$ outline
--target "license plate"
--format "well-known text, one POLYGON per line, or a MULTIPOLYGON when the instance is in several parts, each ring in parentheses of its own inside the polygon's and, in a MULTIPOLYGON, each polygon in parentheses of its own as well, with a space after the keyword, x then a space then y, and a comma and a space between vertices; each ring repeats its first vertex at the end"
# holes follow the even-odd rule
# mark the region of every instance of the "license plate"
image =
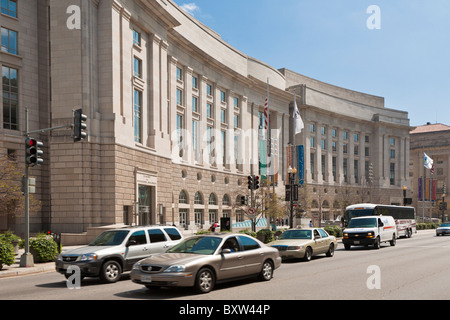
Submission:
POLYGON ((359 244, 361 242, 359 241, 354 241, 354 244, 359 244))
POLYGON ((144 282, 152 282, 151 277, 150 275, 144 275, 142 276, 141 277, 141 281, 144 282))

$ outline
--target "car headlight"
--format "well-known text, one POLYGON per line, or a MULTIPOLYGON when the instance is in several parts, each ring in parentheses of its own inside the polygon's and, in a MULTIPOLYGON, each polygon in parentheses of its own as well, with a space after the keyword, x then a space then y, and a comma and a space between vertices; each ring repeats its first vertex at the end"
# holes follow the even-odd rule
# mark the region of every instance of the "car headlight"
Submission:
POLYGON ((139 262, 137 262, 134 264, 132 269, 137 270, 141 269, 140 268, 141 263, 139 262))
POLYGON ((163 271, 168 273, 172 272, 181 272, 185 271, 185 266, 183 265, 174 265, 169 267, 163 271))
POLYGON ((90 254, 84 254, 79 257, 78 261, 90 261, 95 260, 97 259, 97 255, 93 253, 88 253, 90 254))

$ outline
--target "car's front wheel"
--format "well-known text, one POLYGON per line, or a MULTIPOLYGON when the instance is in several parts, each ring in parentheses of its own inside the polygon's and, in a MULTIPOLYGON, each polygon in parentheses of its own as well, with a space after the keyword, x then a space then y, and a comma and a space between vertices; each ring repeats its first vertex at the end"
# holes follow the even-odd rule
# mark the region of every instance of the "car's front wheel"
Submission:
POLYGON ((100 274, 100 278, 104 281, 109 283, 113 283, 119 280, 122 272, 120 264, 118 262, 111 260, 112 261, 107 261, 103 264, 102 269, 100 274))
POLYGON ((310 261, 312 257, 312 249, 311 247, 307 247, 305 251, 304 260, 306 261, 310 261))
POLYGON ((208 268, 202 268, 198 273, 196 279, 195 287, 198 292, 202 293, 206 293, 210 292, 213 288, 215 283, 215 277, 213 272, 208 268))

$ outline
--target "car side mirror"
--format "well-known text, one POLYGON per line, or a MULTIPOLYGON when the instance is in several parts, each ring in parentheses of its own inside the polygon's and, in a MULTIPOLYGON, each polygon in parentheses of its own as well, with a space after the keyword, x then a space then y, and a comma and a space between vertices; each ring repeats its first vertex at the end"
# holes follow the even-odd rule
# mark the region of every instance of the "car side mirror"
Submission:
POLYGON ((131 245, 136 245, 137 244, 136 240, 129 240, 126 245, 126 247, 133 246, 131 245))
POLYGON ((222 249, 221 253, 224 254, 232 253, 231 252, 231 250, 227 248, 223 249, 222 249))

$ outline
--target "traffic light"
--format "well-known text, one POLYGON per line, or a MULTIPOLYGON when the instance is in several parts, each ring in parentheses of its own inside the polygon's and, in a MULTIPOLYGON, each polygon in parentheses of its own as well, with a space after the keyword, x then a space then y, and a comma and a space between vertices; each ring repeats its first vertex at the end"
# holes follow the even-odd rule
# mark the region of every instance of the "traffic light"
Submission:
POLYGON ((32 166, 39 165, 43 163, 43 159, 41 158, 44 152, 40 149, 44 146, 42 142, 32 138, 27 138, 25 143, 26 153, 25 157, 26 159, 26 163, 28 166, 32 166))
POLYGON ((253 176, 251 175, 249 176, 248 177, 248 189, 252 190, 253 188, 253 176))
POLYGON ((253 186, 255 190, 259 189, 259 176, 254 176, 254 181, 253 186))
POLYGON ((87 126, 86 122, 87 120, 87 116, 82 113, 82 109, 79 109, 74 111, 74 121, 73 138, 74 142, 81 141, 81 140, 86 138, 87 136, 87 131, 86 133, 87 126))

